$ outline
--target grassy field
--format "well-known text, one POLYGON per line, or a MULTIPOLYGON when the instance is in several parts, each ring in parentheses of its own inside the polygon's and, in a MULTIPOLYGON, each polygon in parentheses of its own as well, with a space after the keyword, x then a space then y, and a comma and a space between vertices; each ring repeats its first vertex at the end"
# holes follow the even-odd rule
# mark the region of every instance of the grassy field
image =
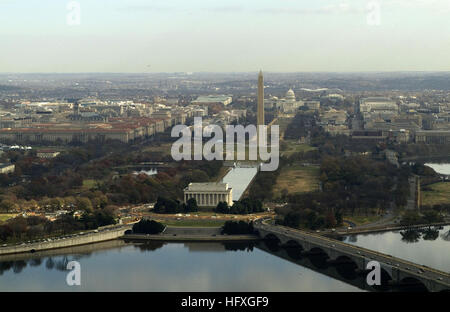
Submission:
POLYGON ((370 215, 368 216, 344 216, 343 219, 346 220, 350 221, 356 224, 357 225, 362 225, 378 221, 379 220, 383 217, 379 215, 370 215))
POLYGON ((149 146, 143 149, 143 152, 151 152, 160 153, 164 156, 169 156, 171 155, 171 151, 172 143, 163 143, 159 146, 154 145, 150 146, 149 146))
POLYGON ((97 185, 97 180, 91 179, 86 179, 82 181, 84 182, 83 183, 82 188, 88 189, 95 188, 97 185))
POLYGON ((276 122, 279 126, 280 135, 283 137, 284 132, 285 132, 288 126, 293 120, 293 118, 287 118, 279 117, 277 121, 276 122))
POLYGON ((33 150, 51 150, 58 151, 60 152, 65 151, 69 149, 68 147, 60 146, 46 146, 34 145, 32 146, 33 150))
POLYGON ((282 170, 278 178, 274 187, 274 198, 281 197, 281 196, 284 189, 288 190, 288 194, 301 193, 309 192, 314 191, 318 189, 319 177, 319 167, 311 166, 305 166, 295 164, 291 166, 285 166, 282 170))
POLYGON ((282 156, 289 156, 295 153, 302 152, 306 152, 317 149, 307 144, 300 144, 298 143, 294 140, 284 140, 284 142, 288 145, 282 144, 288 147, 286 148, 285 148, 281 151, 280 152, 282 156))
POLYGON ((450 204, 450 183, 446 182, 442 182, 438 183, 426 186, 426 188, 431 190, 423 191, 422 192, 422 205, 426 205, 430 206, 438 204, 450 204))
POLYGON ((3 222, 11 218, 13 218, 17 215, 15 214, 10 214, 4 213, 6 214, 0 214, 0 222, 3 222))

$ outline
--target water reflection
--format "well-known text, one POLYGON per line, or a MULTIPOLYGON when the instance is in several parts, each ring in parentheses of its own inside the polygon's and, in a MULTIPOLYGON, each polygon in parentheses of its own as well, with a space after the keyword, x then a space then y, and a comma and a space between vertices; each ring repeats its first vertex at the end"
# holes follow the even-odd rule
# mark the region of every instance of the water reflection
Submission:
MULTIPOLYGON (((363 290, 378 291, 396 291, 415 286, 411 284, 392 287, 390 275, 382 269, 382 286, 373 288, 366 284, 366 271, 360 270, 354 261, 344 255, 332 260, 318 247, 306 252, 300 245, 294 243, 282 245, 276 239, 259 242, 199 243, 195 242, 177 243, 155 242, 125 242, 107 244, 96 250, 93 245, 77 254, 63 253, 44 256, 37 254, 30 255, 26 258, 8 261, 3 261, 0 257, 0 291, 183 291, 359 291, 363 290), (82 283, 81 287, 68 287, 64 281, 68 272, 65 268, 68 261, 77 260, 81 263, 82 283)), ((436 237, 436 229, 431 229, 432 234, 426 234, 436 237)), ((396 232, 396 241, 404 245, 396 232)), ((374 235, 379 239, 380 235, 374 235)))
POLYGON ((402 241, 406 242, 407 243, 414 243, 418 242, 421 237, 421 235, 420 231, 412 229, 407 229, 409 230, 401 231, 400 232, 400 233, 402 237, 402 241))
POLYGON ((26 260, 4 261, 0 261, 0 275, 3 275, 3 273, 12 270, 13 273, 17 274, 21 273, 27 266, 32 267, 39 267, 44 268, 47 270, 51 270, 66 271, 67 264, 72 260, 76 260, 75 257, 62 256, 56 258, 52 257, 46 258, 35 258, 26 260))
POLYGON ((441 238, 446 241, 450 241, 450 230, 441 235, 441 238))
POLYGON ((377 251, 431 267, 450 273, 450 258, 446 256, 450 253, 450 225, 443 227, 427 227, 419 229, 411 229, 400 231, 386 232, 354 235, 346 237, 342 241, 352 244, 377 251))
POLYGON ((176 243, 150 242, 148 243, 128 243, 119 247, 112 246, 110 249, 92 250, 76 254, 55 254, 44 256, 38 254, 28 255, 28 258, 8 261, 3 261, 0 257, 0 291, 358 291, 357 287, 310 268, 299 265, 268 253, 260 243, 251 242, 227 243, 176 243), (68 262, 77 259, 81 265, 81 287, 67 287, 65 280, 68 272, 65 268, 68 262))
POLYGON ((432 228, 428 228, 428 229, 422 231, 423 233, 423 238, 424 240, 428 240, 432 241, 437 239, 439 236, 439 231, 436 229, 432 228))
POLYGON ((254 250, 255 244, 254 242, 237 242, 229 243, 231 242, 227 242, 223 243, 225 250, 230 251, 242 251, 251 252, 254 250))

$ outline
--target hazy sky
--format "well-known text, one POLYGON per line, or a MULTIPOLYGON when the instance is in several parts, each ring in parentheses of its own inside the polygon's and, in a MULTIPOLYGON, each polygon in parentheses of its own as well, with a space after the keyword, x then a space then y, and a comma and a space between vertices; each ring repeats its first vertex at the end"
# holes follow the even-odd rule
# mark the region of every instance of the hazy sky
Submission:
POLYGON ((78 0, 80 7, 80 25, 67 25, 67 15, 72 12, 67 7, 71 0, 0 0, 0 72, 163 72, 186 71, 255 71, 261 68, 266 71, 357 71, 450 70, 450 0, 146 0, 78 0), (376 26, 376 6, 367 6, 371 2, 380 2, 380 24, 376 26))

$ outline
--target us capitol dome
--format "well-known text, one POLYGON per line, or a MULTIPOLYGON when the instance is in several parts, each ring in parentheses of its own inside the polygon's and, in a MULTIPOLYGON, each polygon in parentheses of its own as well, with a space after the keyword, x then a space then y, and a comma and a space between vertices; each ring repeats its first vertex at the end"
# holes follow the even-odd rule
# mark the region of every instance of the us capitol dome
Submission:
POLYGON ((296 99, 295 94, 293 90, 291 89, 289 89, 286 94, 285 99, 288 101, 294 101, 295 103, 296 99))

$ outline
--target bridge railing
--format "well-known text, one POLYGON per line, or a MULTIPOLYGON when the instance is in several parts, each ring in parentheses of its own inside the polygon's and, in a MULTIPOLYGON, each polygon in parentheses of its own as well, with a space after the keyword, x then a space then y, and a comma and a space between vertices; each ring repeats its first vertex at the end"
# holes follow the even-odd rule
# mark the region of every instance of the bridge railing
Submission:
MULTIPOLYGON (((338 241, 336 240, 319 235, 278 225, 277 226, 265 224, 265 220, 260 223, 255 223, 254 226, 256 229, 260 228, 283 235, 289 234, 300 235, 302 239, 307 240, 308 238, 314 238, 314 244, 319 245, 319 247, 334 248, 340 247, 349 250, 354 250, 356 255, 359 256, 370 257, 375 258, 376 257, 384 259, 390 263, 395 262, 409 267, 413 267, 422 271, 431 273, 450 279, 450 274, 439 270, 415 263, 399 258, 376 251, 338 241)), ((401 267, 393 266, 398 269, 402 269, 401 267)), ((408 272, 411 273, 416 273, 412 272, 408 272)))

